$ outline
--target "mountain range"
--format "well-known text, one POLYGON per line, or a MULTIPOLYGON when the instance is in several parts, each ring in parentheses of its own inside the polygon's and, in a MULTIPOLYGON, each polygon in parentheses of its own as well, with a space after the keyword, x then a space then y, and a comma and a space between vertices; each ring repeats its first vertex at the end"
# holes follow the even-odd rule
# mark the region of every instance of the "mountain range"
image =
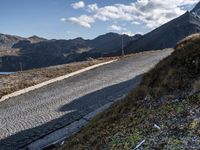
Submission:
POLYGON ((15 71, 21 69, 19 64, 23 64, 22 69, 29 69, 49 66, 78 61, 86 60, 91 57, 94 58, 106 56, 116 55, 118 51, 122 44, 122 37, 124 45, 126 45, 132 41, 139 39, 142 36, 138 34, 132 37, 127 35, 122 35, 115 33, 108 33, 91 40, 86 40, 80 37, 75 39, 65 40, 54 40, 56 39, 48 40, 40 37, 34 36, 27 38, 23 38, 23 37, 0 34, 0 54, 2 62, 3 62, 0 68, 0 70, 9 71, 15 71))
POLYGON ((177 18, 167 23, 148 33, 141 38, 139 40, 130 42, 125 49, 128 52, 144 51, 149 50, 157 50, 167 48, 171 48, 175 46, 177 42, 186 37, 194 33, 196 33, 200 32, 200 16, 199 18, 200 12, 200 3, 198 3, 194 9, 190 12, 188 11, 184 14, 177 18))
POLYGON ((200 32, 200 3, 198 3, 193 10, 189 11, 177 18, 167 23, 144 35, 136 35, 134 36, 122 35, 115 33, 108 33, 91 40, 86 40, 80 37, 75 39, 65 40, 48 40, 37 36, 33 36, 28 38, 23 38, 23 37, 0 34, 0 71, 16 71, 20 69, 20 63, 23 69, 29 69, 49 66, 78 61, 86 60, 91 57, 95 58, 107 56, 120 55, 122 47, 122 38, 123 40, 125 49, 125 53, 132 53, 151 50, 158 50, 168 48, 173 48, 177 42, 186 37, 194 33, 200 32))
POLYGON ((3 49, 12 48, 13 45, 21 41, 26 40, 31 42, 29 43, 35 43, 43 41, 47 40, 46 39, 36 36, 28 37, 30 38, 25 38, 18 36, 8 35, 4 34, 0 34, 0 49, 3 49))

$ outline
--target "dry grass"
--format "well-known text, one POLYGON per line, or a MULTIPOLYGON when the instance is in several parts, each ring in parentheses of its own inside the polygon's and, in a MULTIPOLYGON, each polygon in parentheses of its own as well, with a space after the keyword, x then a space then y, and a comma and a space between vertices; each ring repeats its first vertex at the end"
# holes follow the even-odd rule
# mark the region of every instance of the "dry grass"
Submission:
MULTIPOLYGON (((51 79, 57 77, 82 69, 90 66, 93 65, 104 62, 117 59, 117 60, 122 59, 126 59, 127 57, 131 57, 139 55, 144 55, 141 53, 137 53, 135 54, 131 54, 123 56, 125 57, 120 56, 112 57, 104 57, 96 59, 93 60, 93 59, 86 61, 79 62, 66 64, 65 65, 61 65, 49 67, 37 69, 34 69, 21 72, 17 72, 16 74, 8 75, 0 75, 0 98, 3 96, 22 89, 28 87, 32 86, 37 84, 51 79)), ((144 52, 147 53, 153 53, 150 51, 148 52, 144 52)))
POLYGON ((16 48, 12 48, 8 49, 9 48, 3 49, 4 48, 1 49, 0 47, 0 54, 1 58, 3 56, 18 56, 19 54, 19 52, 20 50, 16 48))
POLYGON ((57 77, 82 69, 93 65, 101 63, 107 61, 115 59, 114 57, 112 58, 102 58, 94 60, 87 61, 74 63, 67 64, 38 69, 29 70, 21 72, 17 72, 16 74, 8 75, 0 75, 0 97, 22 89, 28 87, 32 86, 37 84, 51 79, 57 77))
POLYGON ((60 150, 67 149, 71 150, 86 149, 133 149, 137 142, 148 136, 152 141, 146 142, 145 148, 150 149, 178 149, 183 145, 182 141, 186 140, 190 141, 190 136, 196 133, 198 128, 191 131, 188 127, 187 122, 193 118, 189 113, 191 109, 195 109, 199 104, 199 97, 195 97, 193 101, 198 101, 198 104, 192 103, 191 98, 187 98, 184 102, 174 103, 173 100, 178 96, 187 96, 191 89, 195 80, 197 80, 200 74, 200 36, 195 35, 181 42, 176 46, 176 50, 171 55, 160 62, 157 66, 144 76, 142 83, 123 100, 116 103, 107 110, 93 119, 89 124, 78 133, 74 135, 68 140, 66 145, 56 148, 60 150), (156 122, 161 124, 162 132, 158 133, 152 127, 156 122), (181 142, 179 135, 174 133, 182 132, 182 130, 191 134, 186 134, 187 139, 182 139, 181 142), (183 126, 185 129, 178 125, 181 123, 177 121, 173 122, 177 117, 177 120, 186 122, 183 126), (155 137, 162 136, 160 141, 155 137), (173 135, 170 135, 172 131, 173 135))
POLYGON ((158 97, 164 94, 175 94, 172 92, 177 92, 178 89, 180 91, 187 90, 192 87, 190 85, 199 77, 200 73, 200 41, 200 35, 198 34, 199 35, 190 36, 190 38, 185 38, 188 40, 184 40, 177 45, 175 50, 172 54, 172 55, 163 60, 153 69, 148 73, 146 74, 142 83, 148 87, 152 87, 147 92, 153 96, 158 97))

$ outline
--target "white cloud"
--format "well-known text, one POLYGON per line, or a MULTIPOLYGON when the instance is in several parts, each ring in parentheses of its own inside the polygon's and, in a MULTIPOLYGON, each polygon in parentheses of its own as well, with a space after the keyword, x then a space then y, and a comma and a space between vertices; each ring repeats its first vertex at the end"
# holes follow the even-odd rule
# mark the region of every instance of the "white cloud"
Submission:
POLYGON ((117 25, 112 25, 108 27, 108 30, 115 31, 122 31, 125 30, 123 31, 127 30, 127 29, 117 25))
POLYGON ((88 8, 89 13, 90 12, 98 10, 98 6, 95 2, 94 4, 91 4, 87 6, 88 8))
POLYGON ((195 4, 199 2, 199 0, 178 0, 179 4, 179 6, 187 5, 191 5, 195 4))
POLYGON ((151 28, 155 28, 177 17, 181 15, 187 11, 181 6, 192 5, 198 2, 196 1, 198 0, 166 0, 168 1, 160 0, 137 0, 137 2, 133 3, 132 4, 133 7, 136 8, 136 12, 135 10, 136 15, 133 17, 134 21, 140 21, 146 24, 147 27, 151 28))
POLYGON ((191 5, 192 5, 198 2, 198 0, 147 0, 136 0, 138 1, 128 4, 130 5, 119 4, 115 4, 110 6, 106 6, 93 10, 94 16, 95 18, 103 21, 114 20, 130 21, 133 24, 140 24, 142 21, 147 27, 151 28, 155 28, 179 16, 185 12, 185 11, 182 6, 191 5))
POLYGON ((66 20, 66 18, 60 18, 60 21, 65 22, 66 20))
POLYGON ((130 31, 126 31, 121 33, 129 36, 134 36, 136 34, 130 31))
POLYGON ((85 7, 85 3, 82 1, 78 1, 80 2, 72 3, 71 6, 75 9, 84 8, 85 7))
MULTIPOLYGON (((87 9, 85 9, 89 14, 90 12, 90 17, 83 17, 86 15, 83 15, 79 17, 73 17, 66 19, 68 23, 69 22, 75 23, 85 27, 90 28, 91 27, 91 23, 95 22, 95 20, 106 21, 110 21, 116 22, 120 21, 129 22, 132 24, 138 25, 139 24, 143 24, 147 27, 152 29, 157 27, 185 13, 185 6, 191 6, 197 3, 200 0, 136 0, 136 1, 129 4, 115 4, 102 7, 98 7, 96 3, 88 5, 87 4, 87 9)), ((73 8, 77 9, 80 8, 84 8, 85 6, 84 1, 79 1, 81 2, 74 3, 72 4, 73 8)))
POLYGON ((96 21, 91 17, 86 15, 82 15, 79 17, 72 17, 65 19, 67 18, 61 18, 61 22, 62 21, 70 23, 79 25, 86 28, 91 28, 91 23, 94 23, 96 21))
POLYGON ((132 21, 131 24, 136 25, 140 25, 140 22, 134 21, 132 21))
POLYGON ((120 7, 116 5, 112 6, 106 6, 98 9, 95 14, 94 17, 100 20, 105 21, 112 19, 116 19, 125 20, 129 21, 132 20, 131 14, 130 14, 125 11, 120 7))

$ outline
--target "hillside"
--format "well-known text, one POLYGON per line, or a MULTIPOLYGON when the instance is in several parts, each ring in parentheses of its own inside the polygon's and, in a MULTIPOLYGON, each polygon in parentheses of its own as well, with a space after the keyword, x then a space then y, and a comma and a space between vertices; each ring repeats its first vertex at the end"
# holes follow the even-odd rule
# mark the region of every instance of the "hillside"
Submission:
POLYGON ((27 38, 22 37, 18 36, 4 34, 0 34, 0 50, 3 49, 10 49, 12 48, 14 44, 16 44, 21 41, 26 40, 26 41, 30 41, 30 43, 36 43, 47 40, 45 39, 40 37, 34 36, 27 38))
POLYGON ((116 33, 107 33, 107 34, 99 36, 97 38, 90 40, 86 40, 82 38, 79 38, 67 40, 46 40, 42 38, 35 36, 28 38, 23 38, 15 36, 5 35, 0 36, 1 40, 0 41, 0 46, 5 47, 2 49, 0 49, 0 52, 3 62, 0 68, 0 70, 5 71, 15 71, 20 69, 20 64, 22 64, 23 71, 28 69, 45 67, 53 65, 63 64, 71 62, 87 60, 89 57, 96 58, 106 56, 111 56, 116 55, 117 50, 121 49, 122 38, 123 36, 124 45, 127 45, 131 41, 136 40, 142 36, 138 35, 131 37, 127 35, 120 35, 116 33))
POLYGON ((141 141, 145 142, 140 146, 145 149, 199 149, 200 139, 200 122, 199 118, 200 106, 199 108, 200 100, 200 83, 199 79, 200 73, 200 33, 189 37, 183 40, 176 45, 175 50, 171 55, 163 60, 154 68, 149 72, 144 75, 143 80, 139 86, 129 94, 126 98, 115 104, 105 112, 101 114, 94 119, 83 129, 77 134, 71 137, 64 146, 55 148, 56 149, 77 149, 134 149, 141 141))
MULTIPOLYGON (((181 16, 165 24, 150 32, 145 35, 140 39, 132 42, 125 48, 127 52, 143 51, 148 50, 157 50, 165 48, 171 48, 175 46, 178 41, 192 34, 200 32, 200 18, 195 15, 194 14, 195 10, 191 12, 187 12, 181 16)), ((198 6, 200 6, 200 5, 197 5, 196 8, 196 10, 198 6)))
POLYGON ((35 69, 24 71, 16 72, 15 74, 7 75, 0 75, 0 100, 2 96, 13 93, 13 92, 18 91, 22 89, 27 88, 46 81, 71 73, 93 65, 99 64, 110 60, 118 59, 119 58, 114 58, 108 57, 110 58, 101 58, 93 60, 79 62, 71 63, 60 65, 35 69))
POLYGON ((191 10, 191 13, 197 16, 200 16, 200 2, 194 7, 195 8, 191 10))
MULTIPOLYGON (((93 52, 100 52, 102 53, 115 52, 120 49, 121 49, 122 43, 122 36, 116 33, 107 33, 107 34, 100 36, 92 40, 88 41, 88 44, 91 48, 93 52)), ((138 39, 142 37, 141 35, 136 35, 132 37, 131 37, 127 35, 123 35, 123 41, 125 46, 130 42, 138 39)))

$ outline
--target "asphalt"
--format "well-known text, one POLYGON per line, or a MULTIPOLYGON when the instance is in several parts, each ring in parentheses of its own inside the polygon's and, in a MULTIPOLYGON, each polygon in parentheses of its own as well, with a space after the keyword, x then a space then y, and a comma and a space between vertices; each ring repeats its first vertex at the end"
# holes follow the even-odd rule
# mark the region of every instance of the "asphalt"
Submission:
POLYGON ((40 138, 61 128, 70 124, 102 106, 110 102, 112 102, 121 97, 128 94, 132 89, 138 85, 142 78, 142 74, 146 72, 162 59, 171 53, 171 50, 166 50, 162 51, 157 51, 140 54, 94 69, 69 78, 46 86, 19 96, 11 98, 0 103, 0 150, 12 150, 21 148, 40 138))

